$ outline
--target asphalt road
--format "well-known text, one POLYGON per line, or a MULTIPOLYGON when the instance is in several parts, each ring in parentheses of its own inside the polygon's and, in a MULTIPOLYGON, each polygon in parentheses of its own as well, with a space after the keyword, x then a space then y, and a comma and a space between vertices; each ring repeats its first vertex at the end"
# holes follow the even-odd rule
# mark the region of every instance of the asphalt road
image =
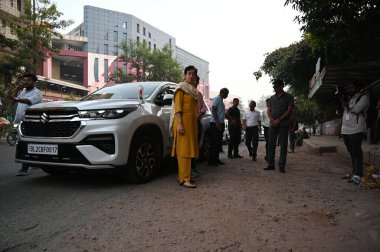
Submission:
POLYGON ((240 146, 241 153, 245 158, 231 160, 222 154, 221 158, 227 165, 209 168, 203 163, 198 166, 204 171, 204 176, 197 178, 197 189, 187 189, 178 186, 176 171, 169 171, 149 183, 138 185, 127 183, 115 173, 77 173, 59 177, 47 175, 38 168, 30 169, 30 175, 23 177, 14 176, 21 165, 14 163, 14 147, 9 146, 2 138, 0 142, 0 251, 181 251, 380 251, 380 217, 378 210, 380 206, 379 189, 366 189, 349 184, 339 177, 348 171, 349 161, 334 154, 318 155, 308 153, 303 146, 287 157, 287 173, 282 174, 277 171, 264 171, 264 142, 260 141, 258 162, 253 162, 249 157, 243 142, 240 146))
POLYGON ((53 235, 62 231, 70 228, 92 212, 106 201, 119 194, 124 193, 130 193, 140 185, 128 184, 115 173, 104 173, 100 172, 88 174, 71 174, 67 176, 56 177, 48 175, 38 168, 32 168, 29 170, 30 174, 24 177, 16 177, 15 174, 21 168, 21 164, 14 163, 15 147, 10 146, 1 138, 0 146, 0 251, 12 249, 23 248, 27 244, 33 247, 33 242, 47 239, 53 235), (39 230, 35 233, 33 230, 39 230))

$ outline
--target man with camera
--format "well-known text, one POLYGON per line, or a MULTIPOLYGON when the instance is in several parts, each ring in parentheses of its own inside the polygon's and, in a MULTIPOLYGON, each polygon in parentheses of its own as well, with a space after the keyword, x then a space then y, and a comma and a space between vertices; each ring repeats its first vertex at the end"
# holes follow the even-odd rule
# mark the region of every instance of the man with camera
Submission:
POLYGON ((350 82, 346 86, 346 91, 349 96, 348 100, 342 96, 340 100, 342 104, 343 108, 342 127, 341 133, 343 137, 344 142, 349 153, 351 157, 353 173, 353 179, 354 184, 360 184, 360 179, 363 175, 363 154, 361 146, 362 145, 363 133, 367 131, 366 122, 366 111, 368 110, 370 102, 367 94, 363 91, 361 91, 361 84, 355 80, 350 82))

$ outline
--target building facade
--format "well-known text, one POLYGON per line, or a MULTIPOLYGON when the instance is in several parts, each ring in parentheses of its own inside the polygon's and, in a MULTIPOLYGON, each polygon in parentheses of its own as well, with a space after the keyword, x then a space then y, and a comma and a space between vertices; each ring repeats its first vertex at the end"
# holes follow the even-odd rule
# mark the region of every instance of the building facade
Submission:
MULTIPOLYGON (((54 41, 56 48, 60 49, 60 54, 54 54, 39 68, 40 80, 46 82, 47 87, 56 85, 61 86, 61 99, 70 94, 81 95, 85 89, 92 92, 112 82, 109 77, 117 68, 126 70, 126 66, 118 59, 122 52, 118 47, 121 42, 131 39, 138 42, 146 43, 151 50, 162 49, 165 45, 169 45, 172 49, 173 55, 182 66, 193 65, 198 68, 201 84, 199 88, 208 100, 209 91, 208 76, 209 72, 208 68, 210 63, 180 48, 176 44, 176 38, 162 31, 142 20, 132 15, 115 11, 100 8, 86 5, 84 8, 84 22, 79 25, 62 38, 54 41)), ((52 101, 58 98, 51 97, 52 101)))

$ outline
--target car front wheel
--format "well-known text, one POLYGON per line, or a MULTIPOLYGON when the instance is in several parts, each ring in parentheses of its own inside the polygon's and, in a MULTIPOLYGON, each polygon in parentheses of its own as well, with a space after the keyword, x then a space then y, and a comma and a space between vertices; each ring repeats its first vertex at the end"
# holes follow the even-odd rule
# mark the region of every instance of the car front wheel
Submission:
POLYGON ((141 136, 136 139, 132 143, 129 155, 129 159, 127 165, 126 173, 127 179, 133 182, 138 183, 144 183, 150 181, 156 174, 160 166, 161 152, 159 145, 155 139, 150 137, 145 136, 141 136))

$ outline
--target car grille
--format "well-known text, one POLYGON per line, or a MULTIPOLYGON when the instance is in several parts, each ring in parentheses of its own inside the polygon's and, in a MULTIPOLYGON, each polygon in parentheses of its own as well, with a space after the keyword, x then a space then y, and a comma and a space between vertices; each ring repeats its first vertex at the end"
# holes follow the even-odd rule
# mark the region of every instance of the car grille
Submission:
POLYGON ((77 109, 53 110, 49 110, 39 111, 41 110, 28 109, 25 114, 23 122, 21 124, 21 132, 23 136, 32 137, 44 137, 55 138, 53 137, 61 138, 66 137, 71 137, 77 132, 81 125, 81 122, 73 120, 74 118, 78 118, 78 113, 77 109))
POLYGON ((70 137, 74 135, 81 125, 81 121, 69 122, 49 122, 45 123, 37 122, 33 122, 23 121, 21 125, 21 131, 24 136, 37 137, 70 137))

